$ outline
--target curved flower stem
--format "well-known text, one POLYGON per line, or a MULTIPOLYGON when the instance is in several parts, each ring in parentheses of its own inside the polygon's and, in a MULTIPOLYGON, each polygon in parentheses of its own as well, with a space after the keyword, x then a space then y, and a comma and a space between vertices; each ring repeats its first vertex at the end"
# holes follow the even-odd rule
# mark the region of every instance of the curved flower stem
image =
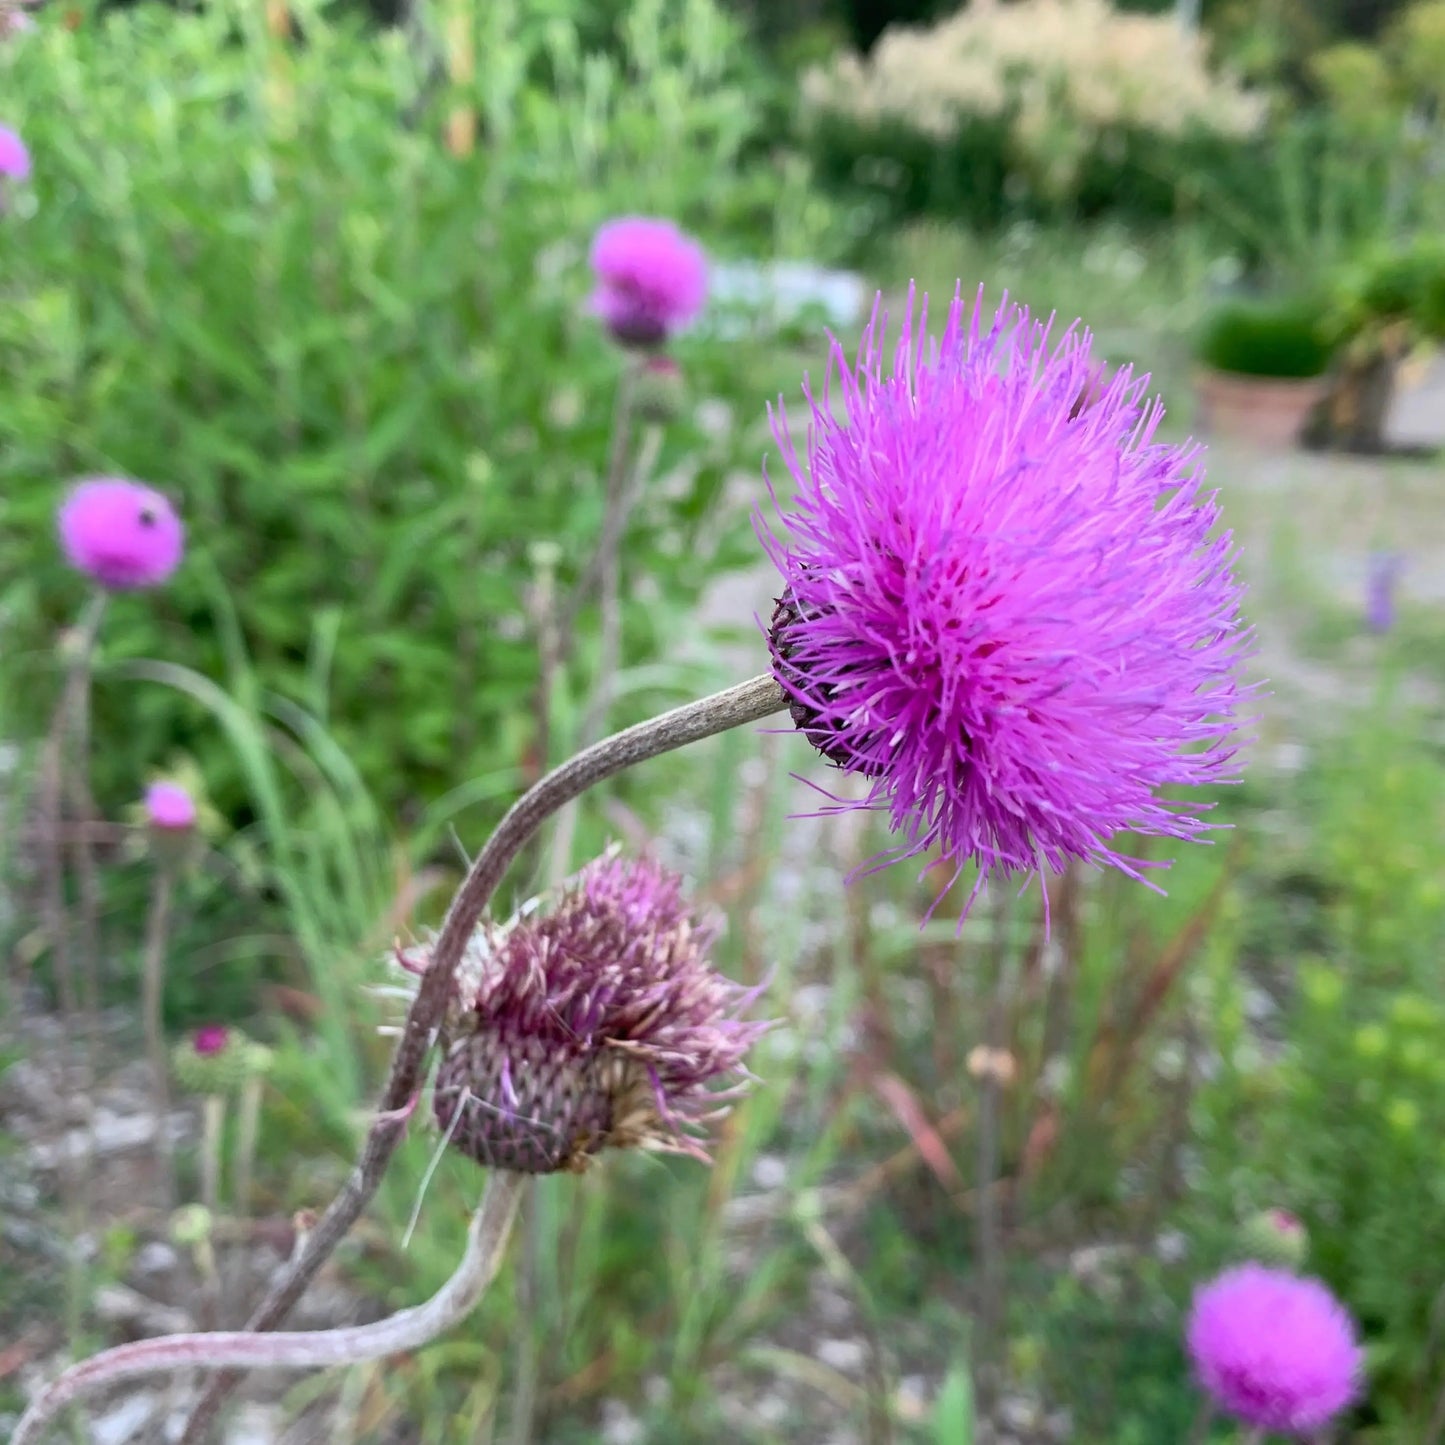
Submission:
POLYGON ((74 1366, 48 1387, 23 1415, 10 1445, 32 1445, 62 1410, 118 1380, 181 1369, 259 1368, 311 1370, 375 1359, 420 1347, 452 1327, 472 1310, 498 1271, 527 1175, 494 1171, 471 1222, 465 1254, 456 1271, 429 1301, 371 1324, 320 1331, 263 1334, 231 1331, 165 1336, 119 1346, 74 1366))
MULTIPOLYGON (((396 1047, 388 1081, 358 1161, 348 1179, 248 1324, 255 1330, 269 1330, 282 1320, 371 1200, 404 1133, 410 1104, 421 1085, 424 1065, 454 986, 455 973, 474 929, 514 858, 551 815, 599 782, 651 758, 770 715, 787 707, 787 696, 771 674, 764 674, 631 727, 586 749, 545 776, 513 804, 475 860, 450 905, 396 1047)), ((212 1383, 189 1421, 180 1445, 198 1443, 236 1378, 226 1374, 212 1383)))

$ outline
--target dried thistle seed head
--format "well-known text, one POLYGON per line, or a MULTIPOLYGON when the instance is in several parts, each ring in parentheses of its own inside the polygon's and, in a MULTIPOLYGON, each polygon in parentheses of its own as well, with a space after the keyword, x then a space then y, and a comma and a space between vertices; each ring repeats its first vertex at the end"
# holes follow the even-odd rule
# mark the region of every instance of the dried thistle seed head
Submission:
POLYGON ((451 1145, 485 1166, 530 1173, 580 1170, 603 1148, 647 1147, 706 1156, 698 1135, 743 1086, 742 1056, 766 1026, 738 1019, 753 995, 714 972, 706 958, 716 930, 692 917, 677 877, 651 862, 627 860, 611 853, 589 865, 549 910, 520 915, 504 927, 480 929, 461 970, 462 990, 442 1034, 443 1057, 434 1092, 434 1112, 451 1145))

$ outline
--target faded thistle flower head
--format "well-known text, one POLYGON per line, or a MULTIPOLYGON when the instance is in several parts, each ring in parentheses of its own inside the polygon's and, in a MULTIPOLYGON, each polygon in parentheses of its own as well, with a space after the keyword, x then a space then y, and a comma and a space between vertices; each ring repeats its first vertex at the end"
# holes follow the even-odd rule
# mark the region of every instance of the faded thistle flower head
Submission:
POLYGON ((589 260, 597 282, 590 304, 619 345, 653 348, 696 318, 706 301, 708 278, 706 256, 701 246, 669 220, 643 217, 621 217, 605 223, 595 234, 589 260))
MULTIPOLYGON (((744 1086, 743 1055, 766 1026, 737 1017, 755 996, 716 973, 706 960, 716 930, 695 918, 681 892, 680 879, 656 864, 610 853, 588 865, 548 909, 525 911, 503 926, 484 924, 476 931, 459 976, 458 993, 441 1036, 442 1058, 434 1090, 434 1113, 452 1146, 486 1167, 531 1173, 581 1170, 603 1148, 649 1147, 707 1157, 697 1135, 744 1086)), ((426 950, 399 955, 404 967, 425 970, 426 950)))
POLYGON ((62 547, 71 563, 107 589, 132 590, 153 587, 165 581, 182 561, 184 529, 169 501, 156 490, 131 480, 119 478, 91 478, 75 485, 60 508, 57 520, 62 547))
POLYGON ((1251 1262, 1225 1271, 1196 1292, 1187 1328, 1187 1346, 1199 1384, 1222 1410, 1251 1426, 1285 1434, 1310 1435, 1356 1401, 1363 1384, 1363 1355, 1352 1318, 1322 1282, 1251 1262))
POLYGON ((853 367, 835 340, 821 396, 810 391, 806 462, 799 457, 781 405, 773 429, 796 490, 759 529, 784 584, 769 630, 774 672, 790 698, 794 723, 830 761, 873 782, 863 803, 834 800, 832 810, 859 806, 887 810, 899 858, 935 853, 955 879, 971 860, 979 865, 978 890, 990 876, 1060 873, 1072 859, 1117 867, 1137 878, 1142 864, 1116 851, 1113 839, 1127 831, 1193 840, 1206 828, 1207 803, 1180 800, 1163 790, 1232 780, 1238 663, 1246 644, 1229 533, 1216 534, 1216 497, 1203 489, 1196 448, 1154 441, 1161 410, 1126 369, 1105 382, 1089 407, 1076 403, 1099 378, 1088 335, 1072 329, 1055 338, 1023 310, 1005 303, 991 319, 955 296, 941 340, 928 336, 926 297, 915 327, 912 298, 890 365, 882 359, 886 318, 875 312, 853 367))

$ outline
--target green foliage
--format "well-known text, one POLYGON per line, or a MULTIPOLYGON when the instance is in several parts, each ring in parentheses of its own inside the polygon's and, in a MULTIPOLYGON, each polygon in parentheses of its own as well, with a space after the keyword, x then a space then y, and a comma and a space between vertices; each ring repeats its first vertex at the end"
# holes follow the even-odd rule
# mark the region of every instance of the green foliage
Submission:
POLYGON ((1234 302, 1217 309, 1206 321, 1197 347, 1200 360, 1219 371, 1263 377, 1306 378, 1321 375, 1328 366, 1332 349, 1321 336, 1319 308, 1306 300, 1291 299, 1279 302, 1234 302))
POLYGON ((1445 929, 1445 777, 1438 757, 1407 724, 1376 719, 1331 747, 1329 760, 1307 787, 1311 830, 1322 845, 1312 853, 1325 926, 1317 955, 1303 959, 1278 1049, 1226 1052, 1226 1067, 1202 1100, 1203 1170, 1226 1210, 1244 1201, 1287 1208, 1302 1218, 1310 1233, 1309 1269, 1324 1276, 1359 1315, 1371 1349, 1371 1403, 1389 1440, 1402 1421, 1426 1419, 1440 1376, 1438 1325, 1441 1279, 1418 1261, 1445 1258, 1445 1182, 1433 1121, 1445 1115, 1445 1007, 1439 993, 1439 964, 1445 929))
POLYGON ((960 1365, 949 1372, 935 1404, 932 1425, 932 1439, 935 1445, 971 1445, 975 1438, 972 1382, 966 1366, 960 1365))
POLYGON ((1426 340, 1435 341, 1445 338, 1445 241, 1434 235, 1421 235, 1408 244, 1377 247, 1341 271, 1336 281, 1333 311, 1330 318, 1332 328, 1343 341, 1376 335, 1382 327, 1401 326, 1410 341, 1426 340))
MULTIPOLYGON (((97 695, 98 789, 104 806, 127 803, 144 773, 177 752, 198 756, 214 800, 239 822, 243 782, 203 713, 172 690, 116 683, 115 662, 149 655, 214 678, 226 670, 219 617, 232 608, 262 693, 302 707, 331 732, 381 805, 390 810, 522 760, 535 733, 536 652, 524 601, 537 579, 528 546, 544 539, 560 546, 563 585, 583 568, 601 522, 603 462, 620 362, 585 311, 587 241, 598 222, 619 210, 671 213, 719 250, 786 251, 808 243, 826 220, 792 166, 755 146, 758 121, 735 29, 708 0, 672 7, 637 0, 610 54, 585 54, 565 17, 500 2, 477 7, 479 71, 471 89, 428 88, 428 57, 409 53, 400 34, 367 35, 308 11, 305 46, 282 45, 221 6, 182 15, 142 7, 43 30, 0 52, 7 120, 25 133, 36 159, 33 210, 0 226, 0 366, 8 381, 0 429, 0 594, 10 656, 34 658, 16 708, 33 731, 45 701, 41 652, 79 606, 82 585, 58 560, 51 517, 63 481, 82 471, 127 471, 176 493, 190 531, 190 557, 163 593, 119 598, 107 622, 97 695), (445 111, 458 103, 477 107, 482 138, 472 155, 454 156, 440 140, 445 111)), ((704 330, 678 347, 694 396, 727 402, 734 424, 718 436, 687 419, 667 431, 657 475, 627 542, 631 571, 668 601, 628 607, 625 658, 634 663, 672 646, 668 620, 711 572, 752 553, 744 517, 717 515, 727 470, 757 464, 770 374, 749 339, 723 343, 704 330)))

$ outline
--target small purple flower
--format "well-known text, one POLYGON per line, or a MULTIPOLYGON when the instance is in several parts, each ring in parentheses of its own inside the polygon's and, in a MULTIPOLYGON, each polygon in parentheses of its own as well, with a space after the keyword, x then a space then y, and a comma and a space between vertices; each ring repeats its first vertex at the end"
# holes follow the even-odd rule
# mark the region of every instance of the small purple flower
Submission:
POLYGON ((621 345, 652 348, 696 318, 706 301, 708 278, 706 256, 701 246, 668 220, 626 216, 606 223, 598 231, 591 246, 590 262, 598 282, 589 304, 621 345))
POLYGON ((1247 646, 1228 532, 1215 535, 1216 495, 1203 489, 1196 448, 1153 441, 1162 410, 1126 369, 1101 383, 1086 334, 1071 329, 1056 341, 1023 310, 1005 303, 991 320, 955 296, 940 344, 928 337, 926 297, 915 330, 912 297, 890 368, 881 359, 886 320, 876 309, 852 368, 835 340, 821 397, 811 393, 806 465, 780 405, 773 430, 797 491, 759 531, 784 583, 769 634, 775 674, 789 695, 794 723, 830 761, 873 782, 862 803, 833 799, 828 811, 885 808, 898 841, 889 858, 937 852, 954 879, 973 860, 980 877, 1060 873, 1074 859, 1139 875, 1145 865, 1116 851, 1113 840, 1127 831, 1193 840, 1206 830, 1208 804, 1164 795, 1164 789, 1232 781, 1238 663, 1247 646), (1080 410, 1077 399, 1099 382, 1095 403, 1080 410))
POLYGON ((229 1041, 229 1031, 225 1025, 211 1024, 197 1028, 192 1039, 192 1046, 195 1053, 203 1057, 210 1057, 218 1054, 226 1048, 229 1041))
POLYGON ((147 588, 163 583, 175 570, 183 555, 184 528, 168 500, 157 491, 134 481, 118 478, 94 478, 81 481, 70 491, 58 514, 58 528, 64 550, 71 563, 107 589, 128 590, 147 588))
POLYGON ((1249 1425, 1285 1434, 1306 1435, 1318 1430, 1360 1397, 1363 1380, 1363 1355, 1350 1314, 1321 1282, 1250 1262, 1227 1270, 1196 1292, 1187 1327, 1187 1347, 1200 1385, 1221 1409, 1249 1425))
POLYGON ((1404 557, 1394 552, 1372 553, 1368 565, 1366 615, 1371 631, 1381 634, 1389 632, 1394 624, 1396 612, 1395 593, 1404 565, 1404 557))
POLYGON ((0 180, 25 181, 31 173, 31 158, 27 147, 16 132, 0 124, 0 180))
MULTIPOLYGON (((681 893, 680 879, 653 863, 608 855, 591 863, 548 911, 525 911, 504 927, 479 928, 462 965, 457 999, 441 1038, 443 1054, 434 1092, 434 1114, 454 1147, 485 1166, 535 1174, 581 1169, 603 1148, 647 1147, 706 1156, 697 1136, 740 1089, 743 1055, 766 1026, 737 1017, 755 996, 713 971, 706 959, 716 929, 694 918, 681 893)), ((402 956, 400 962, 412 972, 425 971, 426 959, 402 956)))
POLYGON ((145 795, 144 804, 148 821, 152 826, 163 831, 188 831, 194 826, 197 814, 195 804, 187 791, 175 783, 159 782, 149 787, 145 795))

